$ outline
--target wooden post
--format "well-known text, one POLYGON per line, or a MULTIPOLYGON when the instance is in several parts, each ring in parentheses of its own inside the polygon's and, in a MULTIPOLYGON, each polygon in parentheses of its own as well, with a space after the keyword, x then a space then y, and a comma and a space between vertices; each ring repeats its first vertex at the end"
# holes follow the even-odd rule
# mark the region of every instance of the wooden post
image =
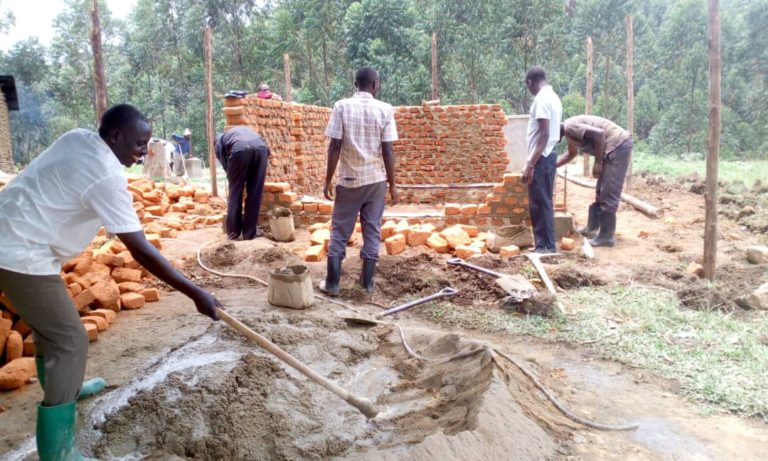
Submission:
MULTIPOLYGON (((585 102, 586 105, 585 112, 589 116, 592 112, 593 84, 593 46, 591 37, 587 37, 586 45, 587 59, 586 89, 585 102)), ((583 154, 583 177, 591 177, 590 166, 590 158, 589 154, 583 154)))
POLYGON ((433 32, 431 45, 432 51, 432 62, 431 60, 432 68, 432 83, 431 100, 439 100, 438 77, 438 65, 437 42, 437 34, 433 32))
POLYGON ((206 132, 208 147, 208 157, 211 185, 211 193, 214 197, 218 196, 216 170, 216 162, 214 140, 213 98, 212 79, 212 35, 211 28, 206 26, 204 32, 205 79, 206 93, 206 132))
POLYGON ((704 257, 704 276, 712 282, 715 278, 717 243, 717 225, 718 175, 721 123, 721 52, 719 6, 719 0, 709 0, 708 5, 709 89, 709 118, 708 151, 706 170, 705 214, 704 257))
POLYGON ((107 92, 102 50, 101 32, 98 3, 98 0, 92 0, 91 5, 91 14, 92 28, 90 37, 94 63, 94 83, 96 126, 100 124, 102 114, 106 111, 108 103, 107 98, 107 92))
POLYGON ((287 52, 284 56, 284 62, 285 84, 285 101, 290 103, 292 99, 291 90, 291 67, 290 56, 287 52))
MULTIPOLYGON (((631 15, 626 15, 627 41, 626 73, 627 85, 627 130, 634 136, 634 93, 633 70, 634 44, 633 46, 633 23, 631 15)), ((625 191, 629 192, 631 189, 631 184, 633 172, 632 161, 631 156, 625 184, 625 191)))

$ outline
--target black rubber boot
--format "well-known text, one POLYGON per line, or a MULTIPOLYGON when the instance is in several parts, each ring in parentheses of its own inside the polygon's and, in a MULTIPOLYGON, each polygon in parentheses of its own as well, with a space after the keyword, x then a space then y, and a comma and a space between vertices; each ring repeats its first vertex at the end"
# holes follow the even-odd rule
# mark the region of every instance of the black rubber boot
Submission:
POLYGON ((588 242, 594 247, 604 246, 605 247, 613 247, 615 244, 614 237, 616 226, 616 213, 608 212, 600 212, 599 216, 600 228, 599 233, 597 237, 588 242))
POLYGON ((326 280, 320 283, 320 290, 330 296, 339 296, 339 285, 341 274, 341 258, 337 256, 338 257, 327 257, 327 271, 326 280))
POLYGON ((376 267, 377 261, 372 259, 362 259, 363 263, 362 270, 360 278, 360 282, 361 286, 365 289, 368 294, 372 294, 374 290, 374 278, 376 267))
POLYGON ((587 238, 594 238, 597 234, 600 227, 599 218, 600 211, 598 203, 593 203, 589 206, 588 217, 588 221, 587 226, 580 229, 578 229, 578 233, 587 238))

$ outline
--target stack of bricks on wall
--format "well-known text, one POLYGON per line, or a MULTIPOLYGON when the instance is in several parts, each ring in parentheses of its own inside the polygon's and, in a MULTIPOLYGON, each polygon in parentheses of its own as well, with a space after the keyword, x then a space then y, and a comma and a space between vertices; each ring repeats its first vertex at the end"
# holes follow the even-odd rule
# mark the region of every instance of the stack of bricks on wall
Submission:
MULTIPOLYGON (((97 340, 99 334, 106 332, 121 310, 141 309, 145 303, 159 301, 160 295, 159 290, 145 285, 152 277, 131 255, 125 246, 118 240, 107 239, 103 227, 87 251, 62 265, 61 277, 85 327, 91 341, 97 340)), ((195 229, 210 225, 220 225, 223 220, 224 202, 220 199, 212 199, 208 191, 201 188, 154 182, 145 178, 130 177, 128 188, 148 241, 159 250, 163 238, 175 238, 178 231, 195 229)), ((9 298, 0 292, 0 365, 0 390, 12 390, 31 382, 36 375, 34 359, 35 348, 30 328, 19 317, 17 312, 9 298)))
MULTIPOLYGON (((425 106, 395 107, 395 119, 400 140, 395 143, 397 163, 397 180, 402 202, 423 205, 443 211, 428 218, 437 225, 467 224, 483 227, 522 223, 528 219, 528 193, 517 174, 504 174, 508 159, 504 150, 505 140, 502 129, 506 119, 499 105, 425 106)), ((227 98, 223 110, 228 126, 247 125, 264 137, 270 147, 271 155, 262 213, 276 206, 290 207, 299 223, 306 225, 327 221, 332 210, 332 203, 319 198, 324 181, 327 140, 322 134, 332 111, 326 108, 249 97, 227 98)))

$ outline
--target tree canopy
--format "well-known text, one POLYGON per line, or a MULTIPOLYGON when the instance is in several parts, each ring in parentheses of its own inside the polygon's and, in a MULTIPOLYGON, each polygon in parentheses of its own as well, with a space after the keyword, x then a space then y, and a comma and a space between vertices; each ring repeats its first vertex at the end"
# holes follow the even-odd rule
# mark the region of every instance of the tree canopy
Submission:
MULTIPOLYGON (((586 80, 586 37, 594 41, 593 112, 624 125, 626 121, 626 15, 633 15, 634 31, 635 136, 641 148, 654 154, 677 155, 705 152, 707 139, 707 49, 706 0, 489 0, 481 2, 455 0, 138 0, 127 20, 113 19, 105 2, 100 4, 109 103, 133 103, 151 118, 155 136, 164 137, 190 127, 195 145, 205 146, 203 26, 213 27, 214 91, 220 95, 231 89, 255 92, 258 85, 266 81, 274 92, 285 94, 283 54, 290 53, 293 101, 327 106, 352 93, 354 70, 366 64, 379 69, 382 82, 380 98, 394 105, 414 105, 431 98, 431 35, 437 33, 440 94, 443 104, 500 103, 508 114, 525 113, 532 99, 524 86, 525 69, 535 64, 543 65, 569 116, 584 112, 586 80)), ((73 127, 95 127, 92 53, 90 47, 89 0, 65 0, 66 8, 54 21, 55 37, 47 48, 35 39, 22 40, 0 56, 0 74, 15 75, 22 109, 11 116, 15 161, 26 164, 60 134, 73 127)), ((768 28, 768 0, 730 0, 722 4, 723 70, 723 156, 765 157, 768 146, 768 53, 763 35, 768 28)), ((0 38, 14 18, 0 12, 0 38)), ((217 128, 224 124, 217 101, 217 128)))

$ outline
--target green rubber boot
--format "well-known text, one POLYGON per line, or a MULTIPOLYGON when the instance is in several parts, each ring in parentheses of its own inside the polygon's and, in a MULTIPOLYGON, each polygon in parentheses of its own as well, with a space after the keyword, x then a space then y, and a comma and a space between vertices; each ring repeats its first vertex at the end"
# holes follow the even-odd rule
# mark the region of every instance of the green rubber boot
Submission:
POLYGON ((84 457, 75 446, 76 424, 76 402, 72 401, 61 405, 49 407, 38 405, 36 439, 39 457, 40 461, 96 461, 84 457))
MULTIPOLYGON (((79 400, 95 395, 104 390, 107 384, 103 378, 94 378, 83 382, 77 398, 79 400)), ((37 357, 36 355, 35 360, 39 382, 44 391, 45 389, 45 370, 43 357, 37 357)))

